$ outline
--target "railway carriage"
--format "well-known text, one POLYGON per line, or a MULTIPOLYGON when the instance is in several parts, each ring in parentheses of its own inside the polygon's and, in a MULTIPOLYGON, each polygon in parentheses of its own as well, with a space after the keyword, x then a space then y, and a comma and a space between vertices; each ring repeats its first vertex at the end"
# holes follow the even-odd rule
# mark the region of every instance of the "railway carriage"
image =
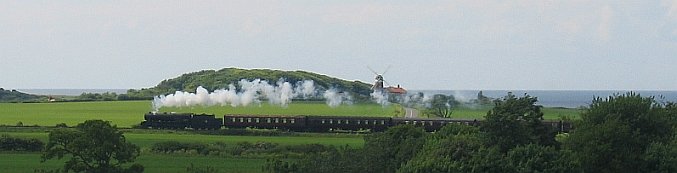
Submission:
POLYGON ((301 130, 306 128, 306 116, 276 116, 254 115, 224 115, 224 125, 228 128, 247 128, 270 129, 278 129, 301 130))
MULTIPOLYGON (((223 125, 227 128, 246 128, 269 129, 284 129, 294 131, 303 131, 324 132, 340 130, 355 131, 360 131, 369 130, 373 132, 379 132, 384 131, 388 128, 396 125, 409 124, 423 128, 430 133, 436 131, 448 124, 460 124, 476 126, 482 122, 477 120, 463 119, 435 118, 401 118, 379 117, 347 116, 291 116, 269 115, 224 115, 223 119, 217 118, 213 115, 203 114, 181 113, 146 113, 141 124, 144 128, 165 129, 182 129, 191 128, 197 130, 211 130, 220 129, 223 125)), ((542 123, 551 127, 558 132, 569 132, 573 127, 571 122, 555 121, 544 120, 542 123)))
POLYGON ((448 124, 458 124, 471 125, 475 126, 479 124, 477 120, 463 119, 459 119, 437 118, 392 118, 393 124, 393 125, 397 125, 410 124, 415 126, 424 128, 426 131, 431 132, 436 131, 440 129, 444 126, 448 124))
POLYGON ((392 126, 392 119, 387 117, 366 117, 352 116, 354 117, 346 116, 307 116, 307 129, 314 131, 323 132, 333 130, 345 130, 358 131, 362 130, 381 131, 385 131, 388 127, 392 126))

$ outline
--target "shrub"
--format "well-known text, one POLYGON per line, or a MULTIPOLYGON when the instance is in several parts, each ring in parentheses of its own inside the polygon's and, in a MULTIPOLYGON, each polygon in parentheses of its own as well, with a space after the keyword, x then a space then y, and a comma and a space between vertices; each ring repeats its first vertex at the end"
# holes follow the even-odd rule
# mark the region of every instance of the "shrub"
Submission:
POLYGON ((27 139, 17 138, 6 135, 2 135, 0 138, 0 150, 5 151, 41 151, 44 147, 45 143, 37 139, 27 139))

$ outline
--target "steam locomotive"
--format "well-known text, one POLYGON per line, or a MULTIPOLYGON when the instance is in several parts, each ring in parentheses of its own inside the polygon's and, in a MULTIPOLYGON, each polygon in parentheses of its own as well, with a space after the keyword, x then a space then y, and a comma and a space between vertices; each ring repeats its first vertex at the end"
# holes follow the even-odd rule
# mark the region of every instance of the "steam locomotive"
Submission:
MULTIPOLYGON (((478 125, 482 122, 477 120, 461 119, 435 118, 401 118, 379 117, 345 116, 278 116, 272 115, 268 116, 260 115, 224 115, 223 118, 218 118, 214 115, 185 113, 148 113, 144 115, 144 120, 140 125, 145 128, 162 129, 184 129, 207 130, 214 130, 219 129, 224 126, 227 128, 245 128, 268 129, 281 129, 302 132, 324 132, 340 130, 353 131, 357 131, 368 130, 374 132, 379 132, 384 131, 388 128, 396 125, 409 124, 421 127, 429 132, 436 131, 448 124, 453 124, 478 125)), ((559 132, 567 132, 573 128, 571 122, 555 121, 543 121, 544 124, 551 126, 559 132)))

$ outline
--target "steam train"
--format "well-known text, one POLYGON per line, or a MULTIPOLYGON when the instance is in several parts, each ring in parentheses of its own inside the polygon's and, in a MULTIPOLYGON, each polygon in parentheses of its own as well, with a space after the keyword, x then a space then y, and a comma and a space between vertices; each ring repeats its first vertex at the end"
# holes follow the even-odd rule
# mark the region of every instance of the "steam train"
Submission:
MULTIPOLYGON (((463 119, 433 118, 401 118, 379 117, 345 116, 274 116, 252 115, 224 115, 223 118, 218 118, 214 115, 185 113, 148 113, 144 115, 144 120, 140 125, 145 128, 162 129, 180 129, 213 130, 220 129, 225 126, 227 128, 245 128, 268 129, 279 129, 302 132, 325 132, 341 130, 350 131, 357 131, 368 130, 372 132, 379 132, 384 131, 388 128, 396 125, 409 124, 421 127, 427 131, 431 132, 436 131, 448 124, 452 124, 479 125, 482 121, 463 119)), ((543 121, 544 124, 551 126, 559 132, 567 132, 573 128, 571 122, 553 121, 543 121)))

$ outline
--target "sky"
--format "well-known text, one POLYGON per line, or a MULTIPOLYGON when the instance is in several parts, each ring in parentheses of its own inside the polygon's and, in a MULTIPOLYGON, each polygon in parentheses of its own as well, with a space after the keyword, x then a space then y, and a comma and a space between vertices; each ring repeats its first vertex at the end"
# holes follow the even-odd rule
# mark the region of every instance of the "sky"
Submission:
POLYGON ((372 83, 374 76, 366 67, 381 71, 392 65, 384 77, 388 83, 409 89, 464 90, 677 90, 677 0, 626 0, 618 1, 590 0, 541 0, 485 1, 469 0, 447 1, 355 1, 348 0, 306 1, 245 0, 213 1, 128 0, 112 1, 35 1, 31 0, 11 1, 0 0, 0 87, 19 89, 146 88, 188 72, 229 67, 311 71, 344 79, 372 83))

